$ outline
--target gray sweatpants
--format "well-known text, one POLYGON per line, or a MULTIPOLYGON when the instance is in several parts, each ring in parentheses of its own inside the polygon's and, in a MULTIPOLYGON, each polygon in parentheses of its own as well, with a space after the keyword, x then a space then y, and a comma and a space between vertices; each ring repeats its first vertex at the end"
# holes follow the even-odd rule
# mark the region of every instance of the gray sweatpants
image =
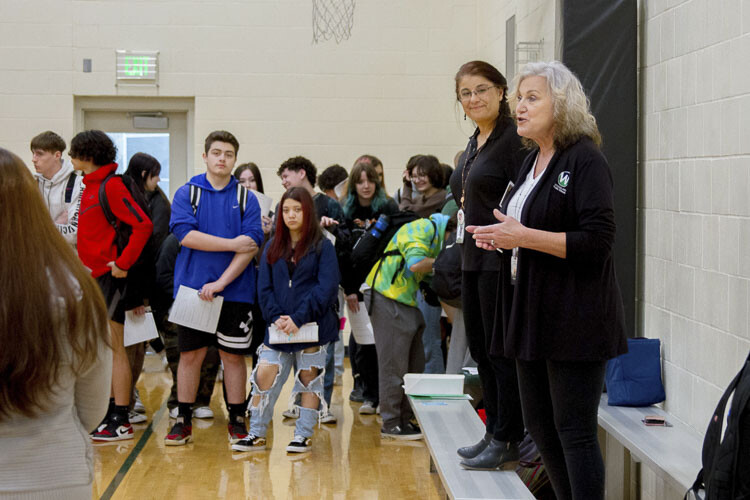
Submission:
MULTIPOLYGON (((379 371, 379 387, 380 411, 384 428, 396 425, 402 426, 414 416, 402 387, 405 373, 423 373, 425 366, 425 360, 422 333, 425 327, 425 322, 418 308, 408 306, 388 298, 372 290, 373 295, 371 320, 374 332, 379 371)), ((368 297, 365 303, 370 303, 368 297)))

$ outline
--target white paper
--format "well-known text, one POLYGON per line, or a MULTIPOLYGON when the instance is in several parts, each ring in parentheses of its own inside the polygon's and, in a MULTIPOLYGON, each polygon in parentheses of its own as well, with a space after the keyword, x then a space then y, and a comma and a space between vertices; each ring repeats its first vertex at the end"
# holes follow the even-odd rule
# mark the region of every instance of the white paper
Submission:
POLYGON ((213 301, 207 301, 201 300, 196 289, 180 285, 178 292, 173 304, 168 318, 170 322, 183 326, 215 334, 223 302, 223 296, 215 296, 213 301))
POLYGON ((334 192, 336 196, 339 200, 341 200, 345 192, 345 190, 347 186, 348 179, 345 179, 342 181, 334 187, 334 192))
POLYGON ((364 302, 359 302, 359 311, 356 313, 347 308, 350 322, 351 331, 358 345, 371 345, 375 343, 373 328, 364 302))
POLYGON ((258 201, 260 208, 262 216, 268 216, 273 205, 273 199, 264 194, 254 190, 250 190, 256 197, 258 201))
POLYGON ((124 345, 125 347, 150 340, 158 337, 158 333, 152 312, 149 311, 142 315, 137 315, 131 310, 125 312, 124 335, 124 345))
POLYGON ((275 324, 269 324, 269 344, 305 343, 318 342, 318 325, 315 323, 307 323, 302 325, 299 329, 297 333, 289 335, 278 329, 275 324))

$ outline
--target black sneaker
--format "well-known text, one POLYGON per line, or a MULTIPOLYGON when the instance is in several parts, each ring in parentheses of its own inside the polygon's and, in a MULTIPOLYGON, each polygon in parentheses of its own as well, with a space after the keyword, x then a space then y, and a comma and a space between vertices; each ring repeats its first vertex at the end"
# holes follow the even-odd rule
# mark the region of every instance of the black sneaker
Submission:
POLYGON ((170 446, 176 446, 185 445, 192 441, 192 425, 186 425, 180 417, 177 421, 173 426, 170 432, 165 437, 165 445, 170 446))
POLYGON ((247 437, 248 437, 248 433, 244 421, 242 422, 228 423, 228 436, 230 444, 234 444, 247 437))
POLYGON ((385 439, 402 440, 417 440, 422 439, 422 433, 418 426, 415 426, 408 422, 405 426, 394 425, 386 427, 387 426, 381 427, 381 438, 385 439))
POLYGON ((130 423, 126 421, 122 422, 109 418, 100 424, 100 426, 90 435, 93 442, 106 442, 133 439, 134 435, 133 429, 130 423))
POLYGON ((286 449, 287 452, 292 453, 302 453, 310 451, 312 442, 311 438, 295 435, 294 439, 290 442, 286 449))
POLYGON ((234 451, 239 451, 244 452, 266 450, 266 437, 260 437, 249 434, 247 436, 233 444, 232 443, 231 449, 234 451))
POLYGON ((351 392, 349 396, 349 400, 353 402, 364 402, 364 400, 363 391, 359 388, 354 388, 351 392))

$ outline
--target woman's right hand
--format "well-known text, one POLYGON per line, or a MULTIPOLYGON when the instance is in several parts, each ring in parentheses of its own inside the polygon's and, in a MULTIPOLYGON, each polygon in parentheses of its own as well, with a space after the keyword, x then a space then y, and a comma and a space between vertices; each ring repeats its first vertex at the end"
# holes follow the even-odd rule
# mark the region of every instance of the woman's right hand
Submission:
POLYGON ((346 296, 346 300, 347 306, 350 311, 354 313, 358 313, 359 311, 359 303, 358 298, 356 293, 354 293, 346 296))

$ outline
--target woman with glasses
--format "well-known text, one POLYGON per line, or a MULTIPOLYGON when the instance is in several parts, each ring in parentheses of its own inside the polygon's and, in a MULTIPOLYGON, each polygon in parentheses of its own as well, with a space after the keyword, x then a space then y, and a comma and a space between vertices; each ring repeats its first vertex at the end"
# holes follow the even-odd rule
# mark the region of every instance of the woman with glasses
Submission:
POLYGON ((507 103, 507 80, 494 66, 482 61, 472 61, 461 66, 455 77, 456 97, 466 116, 476 124, 476 128, 450 180, 451 191, 458 205, 456 239, 462 248, 462 307, 469 350, 478 367, 487 419, 485 435, 478 443, 458 449, 458 454, 463 457, 462 466, 471 469, 492 469, 510 465, 519 459, 517 443, 523 438, 524 429, 518 390, 515 361, 504 357, 500 348, 497 356, 490 356, 489 351, 494 327, 497 287, 501 264, 499 252, 486 252, 477 247, 470 235, 464 234, 466 225, 486 225, 494 223, 493 210, 498 207, 510 181, 514 180, 524 158, 525 154, 507 103))
POLYGON ((415 212, 421 217, 428 217, 434 213, 439 213, 447 200, 447 194, 445 189, 444 170, 438 159, 431 155, 417 155, 410 159, 403 177, 403 183, 399 205, 399 210, 410 210, 415 212), (419 192, 414 196, 412 186, 419 192))

